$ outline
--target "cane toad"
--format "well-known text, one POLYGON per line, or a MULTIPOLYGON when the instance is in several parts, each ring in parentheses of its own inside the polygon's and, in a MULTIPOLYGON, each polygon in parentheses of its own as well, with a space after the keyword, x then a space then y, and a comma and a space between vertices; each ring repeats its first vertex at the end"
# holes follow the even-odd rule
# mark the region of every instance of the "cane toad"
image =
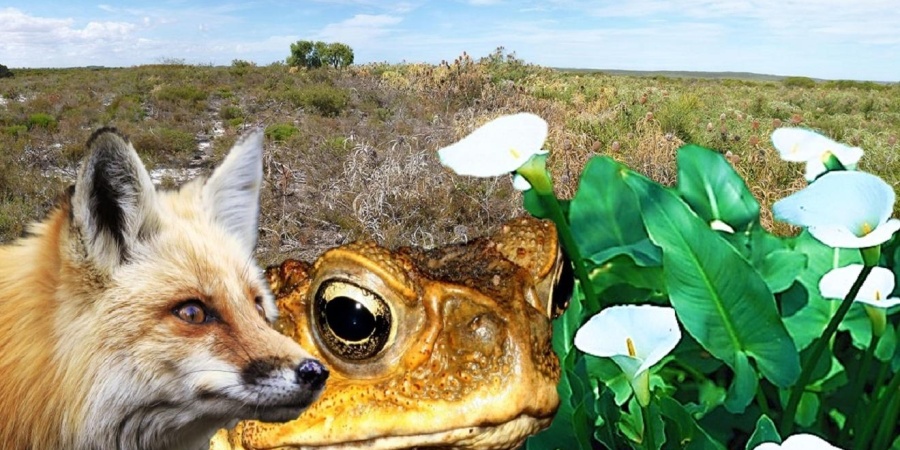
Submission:
POLYGON ((266 271, 283 317, 275 325, 328 366, 331 373, 321 398, 295 420, 287 423, 243 422, 228 432, 221 430, 212 441, 211 449, 377 449, 436 448, 508 449, 519 446, 525 438, 548 426, 558 406, 559 363, 550 345, 550 319, 560 312, 568 298, 557 285, 565 266, 553 223, 522 217, 506 224, 494 236, 429 250, 402 247, 394 252, 369 242, 358 242, 327 251, 311 266, 291 259, 266 271))

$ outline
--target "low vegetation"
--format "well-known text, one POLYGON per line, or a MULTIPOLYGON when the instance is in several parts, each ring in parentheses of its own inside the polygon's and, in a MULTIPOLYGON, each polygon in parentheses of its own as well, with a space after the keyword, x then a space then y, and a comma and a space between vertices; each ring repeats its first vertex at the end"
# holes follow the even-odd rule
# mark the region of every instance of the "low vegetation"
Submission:
POLYGON ((23 69, 0 81, 0 239, 5 243, 22 234, 27 224, 45 214, 74 174, 90 131, 109 124, 129 134, 150 168, 213 168, 237 137, 250 126, 266 127, 265 185, 259 254, 266 264, 291 256, 309 260, 328 247, 366 237, 391 246, 412 244, 427 246, 460 241, 488 231, 507 218, 522 214, 520 195, 507 180, 477 180, 454 176, 440 166, 435 152, 497 115, 523 111, 535 112, 550 123, 550 165, 560 196, 572 197, 585 161, 593 155, 608 155, 660 182, 670 185, 675 179, 674 151, 685 142, 700 144, 725 154, 763 204, 763 224, 782 233, 791 231, 769 219, 768 206, 800 187, 802 166, 781 163, 768 138, 779 126, 807 126, 867 151, 862 168, 879 175, 895 186, 900 180, 897 139, 900 128, 900 86, 845 81, 827 82, 796 78, 780 80, 673 78, 612 75, 597 72, 553 70, 532 65, 500 50, 478 59, 466 55, 442 64, 375 64, 295 70, 284 64, 261 66, 238 60, 228 67, 192 66, 176 61, 129 68, 23 69))

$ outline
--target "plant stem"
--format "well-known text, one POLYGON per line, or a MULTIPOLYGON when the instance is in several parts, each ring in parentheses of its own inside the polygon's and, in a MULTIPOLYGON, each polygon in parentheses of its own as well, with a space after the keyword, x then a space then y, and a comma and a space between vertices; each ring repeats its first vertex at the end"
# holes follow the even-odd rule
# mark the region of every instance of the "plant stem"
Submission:
POLYGON ((646 406, 641 406, 644 424, 644 435, 643 444, 645 444, 644 448, 648 450, 656 450, 657 448, 655 441, 655 435, 654 437, 652 414, 650 414, 650 403, 646 406))
POLYGON ((537 193, 541 201, 547 208, 550 214, 551 220, 556 224, 563 250, 570 260, 573 265, 575 276, 579 280, 586 299, 589 305, 597 306, 597 310, 601 306, 599 297, 595 294, 593 285, 585 268, 584 261, 576 243, 567 219, 564 214, 558 200, 554 194, 537 193))
POLYGON ((895 430, 897 417, 900 412, 900 395, 896 392, 886 392, 885 394, 889 403, 886 414, 880 422, 881 426, 875 438, 872 449, 888 449, 890 438, 895 430))
POLYGON ((852 427, 858 436, 859 432, 859 426, 862 415, 855 414, 862 409, 861 408, 865 402, 864 387, 866 386, 864 381, 868 373, 873 358, 874 352, 878 344, 879 338, 873 331, 869 344, 862 358, 860 367, 855 375, 856 377, 853 382, 853 386, 851 390, 851 394, 856 396, 857 401, 847 415, 847 420, 840 434, 839 441, 844 442, 848 435, 852 422, 852 427))
MULTIPOLYGON (((881 423, 885 426, 893 428, 895 424, 893 422, 889 423, 882 420, 883 415, 889 403, 899 396, 900 382, 900 376, 895 374, 890 384, 881 393, 881 397, 877 401, 871 415, 869 415, 867 424, 860 435, 855 437, 855 442, 854 449, 859 450, 867 449, 869 439, 877 424, 881 423)), ((876 396, 879 393, 875 391, 876 396)))
POLYGON ((771 417, 768 401, 762 388, 761 384, 757 389, 756 394, 757 402, 759 405, 762 414, 771 417))
POLYGON ((811 378, 818 361, 837 329, 840 323, 847 314, 863 283, 874 267, 865 265, 847 295, 841 303, 838 309, 827 325, 822 335, 814 344, 809 357, 803 367, 797 382, 793 387, 781 421, 781 434, 788 437, 794 429, 794 417, 802 395, 811 378))

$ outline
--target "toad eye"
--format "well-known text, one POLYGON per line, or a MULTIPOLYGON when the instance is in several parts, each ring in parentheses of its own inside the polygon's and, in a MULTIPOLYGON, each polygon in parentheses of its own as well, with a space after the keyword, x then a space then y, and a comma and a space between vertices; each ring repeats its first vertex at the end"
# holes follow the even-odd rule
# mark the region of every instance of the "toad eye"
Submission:
POLYGON ((199 300, 189 300, 180 304, 172 311, 175 316, 184 321, 191 324, 201 324, 210 321, 213 317, 199 300))
POLYGON ((350 360, 360 360, 374 357, 382 351, 390 338, 392 326, 392 315, 389 307, 382 297, 366 289, 344 281, 334 281, 324 282, 316 293, 314 305, 314 317, 319 334, 331 351, 342 358, 350 360))

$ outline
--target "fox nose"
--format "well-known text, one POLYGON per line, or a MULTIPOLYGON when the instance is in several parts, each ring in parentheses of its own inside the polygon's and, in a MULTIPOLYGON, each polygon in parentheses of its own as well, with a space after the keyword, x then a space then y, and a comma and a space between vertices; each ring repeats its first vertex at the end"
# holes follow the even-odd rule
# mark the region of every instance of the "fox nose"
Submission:
POLYGON ((295 370, 297 381, 299 383, 305 384, 310 390, 319 390, 324 384, 330 372, 318 361, 313 359, 307 359, 300 363, 295 370))

